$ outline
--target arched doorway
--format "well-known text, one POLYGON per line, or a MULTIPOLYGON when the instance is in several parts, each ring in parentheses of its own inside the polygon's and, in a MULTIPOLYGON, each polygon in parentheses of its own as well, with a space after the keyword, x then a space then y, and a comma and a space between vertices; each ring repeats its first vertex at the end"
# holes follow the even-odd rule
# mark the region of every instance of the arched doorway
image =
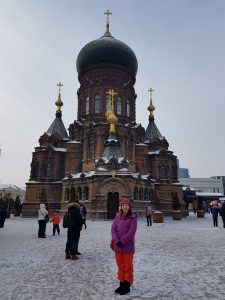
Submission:
POLYGON ((118 211, 119 209, 119 194, 118 192, 112 193, 113 192, 108 192, 107 201, 107 219, 113 219, 118 211))

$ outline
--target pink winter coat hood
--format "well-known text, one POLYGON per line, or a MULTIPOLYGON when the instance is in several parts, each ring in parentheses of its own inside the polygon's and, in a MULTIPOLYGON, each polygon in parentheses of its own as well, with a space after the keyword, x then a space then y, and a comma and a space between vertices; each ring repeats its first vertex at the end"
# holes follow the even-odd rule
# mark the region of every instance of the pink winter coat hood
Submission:
POLYGON ((121 218, 121 212, 117 213, 112 225, 111 231, 113 242, 114 240, 114 250, 115 252, 126 253, 134 253, 135 251, 135 235, 137 228, 137 215, 134 213, 126 218, 121 218), (119 241, 121 241, 123 247, 119 247, 115 244, 119 241))

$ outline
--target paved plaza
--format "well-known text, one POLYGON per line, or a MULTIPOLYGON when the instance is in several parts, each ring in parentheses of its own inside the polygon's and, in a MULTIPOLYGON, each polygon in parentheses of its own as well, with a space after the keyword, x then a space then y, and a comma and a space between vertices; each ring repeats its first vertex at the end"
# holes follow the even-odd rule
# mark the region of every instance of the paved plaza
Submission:
POLYGON ((204 299, 225 299, 225 268, 224 264, 225 232, 220 218, 218 228, 212 227, 212 217, 208 213, 204 219, 198 219, 193 213, 189 216, 181 221, 173 221, 170 217, 166 217, 164 223, 147 227, 144 219, 138 219, 138 230, 136 236, 136 252, 134 261, 135 279, 130 294, 125 296, 115 295, 114 290, 117 285, 115 260, 114 255, 109 247, 110 239, 110 230, 112 221, 87 221, 88 230, 82 230, 79 249, 82 254, 78 261, 67 261, 64 257, 64 250, 66 239, 66 230, 62 228, 59 236, 52 236, 52 225, 47 223, 47 239, 39 239, 37 235, 38 224, 36 219, 11 218, 6 220, 4 229, 0 229, 0 300, 56 300, 83 299, 87 300, 112 299, 165 299, 169 300, 204 299))

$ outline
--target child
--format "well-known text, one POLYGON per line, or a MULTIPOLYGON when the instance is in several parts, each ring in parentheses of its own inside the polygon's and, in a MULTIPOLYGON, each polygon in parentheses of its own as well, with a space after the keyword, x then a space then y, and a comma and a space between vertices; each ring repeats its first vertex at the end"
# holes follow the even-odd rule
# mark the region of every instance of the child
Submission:
POLYGON ((49 221, 52 222, 53 222, 53 237, 55 234, 56 229, 59 236, 60 232, 59 226, 61 219, 58 213, 60 212, 57 210, 56 211, 53 216, 53 218, 49 221))

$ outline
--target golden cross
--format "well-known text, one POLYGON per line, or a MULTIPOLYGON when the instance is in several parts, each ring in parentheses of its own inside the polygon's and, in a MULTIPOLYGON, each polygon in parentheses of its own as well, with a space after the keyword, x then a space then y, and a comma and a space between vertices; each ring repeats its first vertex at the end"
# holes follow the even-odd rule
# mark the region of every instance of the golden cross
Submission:
POLYGON ((107 15, 106 20, 107 24, 109 24, 109 16, 113 14, 108 10, 106 10, 108 11, 103 13, 106 15, 107 15))
POLYGON ((150 99, 152 99, 152 94, 155 90, 154 91, 151 87, 148 91, 150 92, 150 99))
POLYGON ((151 87, 148 91, 150 92, 150 107, 149 105, 148 109, 150 113, 150 117, 154 117, 153 111, 154 113, 155 108, 152 102, 152 94, 154 91, 151 87))
POLYGON ((58 88, 59 86, 59 94, 61 90, 61 88, 63 85, 60 81, 59 83, 57 83, 58 88))
POLYGON ((117 95, 116 91, 115 93, 113 89, 109 89, 109 91, 105 93, 108 94, 111 100, 110 103, 111 101, 111 110, 114 111, 114 96, 117 95))

